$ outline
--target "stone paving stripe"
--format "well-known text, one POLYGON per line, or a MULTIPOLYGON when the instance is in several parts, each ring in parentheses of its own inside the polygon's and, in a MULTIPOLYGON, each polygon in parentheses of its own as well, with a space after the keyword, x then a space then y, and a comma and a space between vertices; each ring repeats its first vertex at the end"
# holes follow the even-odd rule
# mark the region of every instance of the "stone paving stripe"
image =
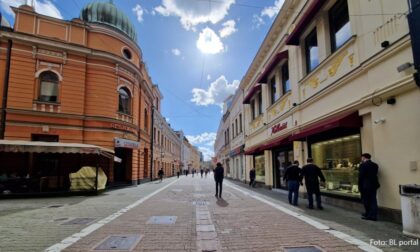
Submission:
POLYGON ((133 234, 130 234, 126 235, 112 235, 107 237, 98 244, 94 249, 94 250, 98 251, 103 251, 116 250, 120 251, 124 250, 129 251, 133 250, 135 247, 139 242, 143 236, 141 235, 133 234))
POLYGON ((200 224, 196 225, 196 231, 199 232, 215 232, 215 229, 214 225, 203 225, 200 224))
POLYGON ((93 232, 122 215, 122 214, 139 205, 150 198, 159 193, 178 181, 179 180, 174 180, 174 181, 146 196, 140 199, 124 208, 120 209, 120 210, 97 222, 90 225, 79 232, 72 235, 64 239, 60 242, 49 247, 44 251, 48 252, 54 252, 61 251, 66 248, 77 242, 77 241, 93 232))
POLYGON ((351 244, 357 245, 361 250, 369 252, 381 252, 382 250, 374 246, 369 245, 369 244, 349 235, 336 230, 334 230, 327 226, 319 222, 308 217, 294 212, 268 200, 263 198, 265 196, 258 196, 261 195, 255 192, 251 193, 246 189, 240 188, 228 181, 225 182, 226 186, 236 190, 243 193, 243 194, 253 198, 285 213, 299 219, 316 228, 324 231, 333 235, 334 236, 351 244))

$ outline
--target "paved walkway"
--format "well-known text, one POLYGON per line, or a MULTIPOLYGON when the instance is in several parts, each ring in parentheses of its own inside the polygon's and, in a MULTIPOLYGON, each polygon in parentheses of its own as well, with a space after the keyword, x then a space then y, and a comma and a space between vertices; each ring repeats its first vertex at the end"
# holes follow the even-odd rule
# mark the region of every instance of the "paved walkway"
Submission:
MULTIPOLYGON (((211 178, 206 179, 183 177, 148 199, 137 204, 127 212, 90 233, 86 236, 82 235, 86 230, 74 236, 81 239, 66 248, 65 251, 88 251, 96 248, 110 236, 120 235, 126 237, 132 235, 134 243, 132 248, 136 251, 281 251, 283 247, 304 246, 314 245, 327 251, 360 251, 357 245, 351 244, 319 228, 325 227, 315 227, 276 208, 262 202, 230 183, 226 181, 222 199, 215 199, 214 194, 214 183, 211 178), (153 216, 172 216, 177 220, 172 224, 154 224, 150 222, 153 216)), ((49 249, 60 249, 72 242, 72 237, 66 241, 49 249)), ((368 250, 374 251, 372 247, 363 247, 368 250)), ((118 242, 114 242, 112 246, 118 246, 118 242)))
POLYGON ((222 200, 214 197, 214 183, 212 178, 203 179, 187 177, 165 179, 162 183, 154 182, 134 187, 111 191, 96 197, 79 197, 46 199, 6 200, 0 202, 0 251, 88 251, 255 251, 286 251, 286 247, 305 246, 315 246, 325 251, 381 251, 367 243, 335 229, 318 218, 310 218, 299 209, 288 206, 280 201, 249 190, 229 181, 225 181, 222 200))

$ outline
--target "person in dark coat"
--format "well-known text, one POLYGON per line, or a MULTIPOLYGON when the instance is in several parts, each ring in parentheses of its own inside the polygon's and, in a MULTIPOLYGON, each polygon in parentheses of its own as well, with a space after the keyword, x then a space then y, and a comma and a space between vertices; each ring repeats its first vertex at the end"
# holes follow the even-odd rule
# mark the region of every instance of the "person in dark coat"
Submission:
POLYGON ((216 167, 214 170, 214 178, 216 185, 216 192, 215 196, 221 198, 222 196, 222 187, 224 175, 224 169, 221 164, 222 163, 217 163, 216 167))
POLYGON ((164 174, 164 172, 162 168, 158 171, 158 176, 161 182, 162 182, 164 174))
POLYGON ((377 202, 377 190, 380 186, 378 180, 378 165, 371 161, 371 155, 368 153, 364 153, 361 157, 362 162, 359 168, 359 190, 361 194, 361 198, 364 205, 365 210, 365 214, 362 214, 362 219, 370 220, 375 221, 377 220, 377 213, 378 209, 377 202))
POLYGON ((301 180, 305 177, 305 183, 307 191, 308 197, 309 206, 308 207, 309 209, 313 209, 313 193, 314 195, 315 193, 316 197, 317 208, 321 210, 323 209, 321 202, 320 187, 318 178, 320 178, 322 182, 325 182, 325 178, 320 168, 314 164, 313 163, 313 159, 308 157, 307 161, 307 165, 303 166, 301 174, 301 180))
POLYGON ((301 168, 299 168, 299 163, 296 159, 292 165, 288 166, 286 170, 284 175, 283 180, 287 182, 288 192, 288 196, 289 204, 297 206, 298 204, 299 185, 302 184, 301 179, 301 168), (293 202, 292 199, 292 195, 293 197, 293 202))
POLYGON ((255 168, 252 168, 249 173, 250 181, 249 186, 255 187, 255 183, 256 173, 255 168))

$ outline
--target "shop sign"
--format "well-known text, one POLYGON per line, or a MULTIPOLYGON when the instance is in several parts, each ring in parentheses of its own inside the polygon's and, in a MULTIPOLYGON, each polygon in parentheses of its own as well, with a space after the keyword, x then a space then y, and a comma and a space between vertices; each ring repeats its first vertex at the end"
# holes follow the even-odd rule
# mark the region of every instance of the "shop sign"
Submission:
POLYGON ((134 141, 126 139, 119 138, 115 138, 115 147, 120 148, 138 149, 139 149, 140 145, 139 142, 134 141))
POLYGON ((269 135, 272 135, 282 131, 288 128, 291 124, 291 117, 289 117, 284 120, 276 124, 269 129, 269 135))

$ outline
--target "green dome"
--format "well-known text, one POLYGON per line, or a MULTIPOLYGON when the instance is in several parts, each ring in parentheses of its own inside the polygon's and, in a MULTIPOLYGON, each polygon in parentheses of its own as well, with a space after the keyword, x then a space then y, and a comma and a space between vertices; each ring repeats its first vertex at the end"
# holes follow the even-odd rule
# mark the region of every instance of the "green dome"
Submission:
POLYGON ((108 25, 119 30, 136 42, 136 32, 134 27, 127 16, 115 6, 112 2, 93 2, 88 4, 83 8, 81 12, 80 17, 83 21, 91 23, 96 23, 108 25))

